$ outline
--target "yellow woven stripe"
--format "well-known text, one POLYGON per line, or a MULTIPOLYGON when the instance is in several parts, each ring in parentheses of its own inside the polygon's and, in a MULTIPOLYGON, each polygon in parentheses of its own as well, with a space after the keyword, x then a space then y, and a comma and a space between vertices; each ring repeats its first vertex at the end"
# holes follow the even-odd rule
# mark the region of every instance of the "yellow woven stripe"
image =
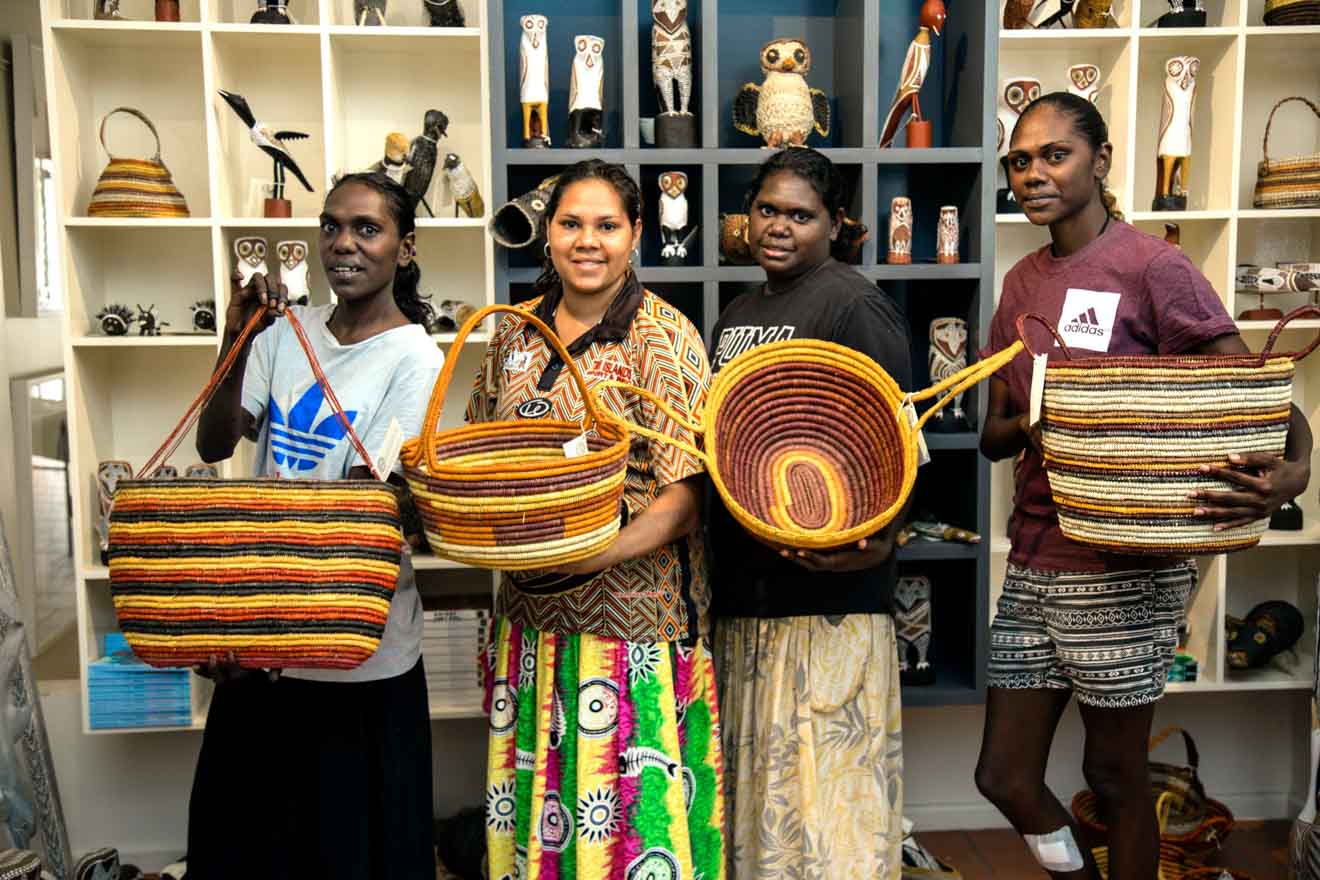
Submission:
POLYGON ((267 556, 246 555, 223 558, 207 556, 160 559, 129 556, 120 556, 112 559, 110 565, 112 578, 117 567, 140 569, 162 573, 178 570, 204 569, 218 571, 234 571, 275 568, 304 569, 310 566, 315 568, 319 574, 346 572, 353 574, 369 572, 397 578, 398 565, 371 559, 352 557, 342 557, 331 559, 310 559, 298 556, 281 555, 267 556))
POLYGON ((174 596, 139 595, 114 597, 115 608, 123 610, 142 609, 227 608, 252 609, 264 608, 289 610, 304 609, 347 608, 357 610, 371 610, 387 614, 391 600, 370 596, 334 593, 310 594, 228 595, 210 593, 200 596, 190 591, 174 596))
POLYGON ((1102 505, 1084 501, 1076 498, 1056 494, 1056 503, 1063 504, 1073 508, 1095 512, 1127 516, 1147 514, 1174 516, 1184 516, 1191 515, 1196 509, 1195 505, 1188 504, 1177 506, 1102 505))
POLYGON ((222 507, 226 502, 243 501, 270 501, 277 497, 281 502, 302 499, 327 502, 326 507, 334 506, 329 502, 341 503, 352 508, 352 502, 366 499, 393 498, 393 493, 387 489, 373 491, 368 489, 292 488, 297 481, 271 482, 267 485, 245 486, 229 485, 219 480, 210 486, 170 485, 168 480, 146 484, 135 481, 122 483, 116 493, 116 499, 143 496, 155 499, 168 496, 171 501, 204 502, 207 507, 222 507))
POLYGON ((313 646, 336 647, 353 646, 373 651, 378 647, 380 640, 348 632, 322 634, 308 634, 304 633, 281 635, 240 634, 236 635, 206 634, 170 636, 141 633, 133 633, 128 636, 134 646, 169 648, 204 647, 215 645, 230 645, 242 648, 291 648, 299 646, 313 646))
POLYGON ((779 528, 800 530, 812 534, 826 532, 835 533, 844 527, 847 515, 847 505, 838 503, 838 499, 846 498, 846 488, 829 460, 815 452, 806 450, 796 450, 778 456, 771 466, 775 501, 769 514, 779 528), (804 464, 814 468, 826 483, 829 498, 830 518, 826 524, 818 528, 806 529, 790 515, 789 509, 793 499, 788 480, 788 472, 795 464, 804 464))
POLYGON ((154 183, 138 179, 139 180, 102 180, 97 186, 95 192, 102 194, 117 192, 130 192, 136 194, 156 194, 164 196, 174 196, 174 189, 168 181, 164 183, 154 183))
POLYGON ((1291 414, 1289 408, 1255 414, 1241 414, 1222 416, 1205 416, 1183 417, 1159 415, 1152 415, 1140 417, 1130 417, 1103 415, 1089 418, 1051 412, 1046 415, 1047 422, 1076 426, 1141 425, 1149 425, 1153 422, 1158 422, 1159 426, 1193 426, 1212 425, 1236 422, 1265 422, 1287 420, 1291 414))
POLYGON ((152 521, 130 522, 113 522, 110 533, 118 542, 141 536, 150 536, 162 531, 174 534, 203 536, 212 539, 208 543, 219 544, 232 537, 256 535, 265 540, 279 541, 282 537, 297 536, 313 538, 326 538, 342 536, 346 539, 368 537, 386 539, 400 537, 400 529, 388 523, 316 522, 289 520, 255 522, 247 520, 211 521, 203 523, 183 523, 152 521))

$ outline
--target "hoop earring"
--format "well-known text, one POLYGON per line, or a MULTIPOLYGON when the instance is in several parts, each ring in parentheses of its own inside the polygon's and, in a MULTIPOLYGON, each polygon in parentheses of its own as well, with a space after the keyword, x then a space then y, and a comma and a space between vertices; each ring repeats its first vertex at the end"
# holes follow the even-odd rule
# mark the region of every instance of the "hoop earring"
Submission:
POLYGON ((543 252, 545 260, 550 260, 551 258, 550 248, 548 242, 543 245, 543 252))

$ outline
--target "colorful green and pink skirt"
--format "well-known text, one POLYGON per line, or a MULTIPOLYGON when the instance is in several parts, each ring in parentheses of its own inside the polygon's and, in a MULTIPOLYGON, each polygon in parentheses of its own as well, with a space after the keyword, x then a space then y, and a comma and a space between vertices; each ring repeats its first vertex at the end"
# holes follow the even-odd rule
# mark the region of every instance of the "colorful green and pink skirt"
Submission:
POLYGON ((489 875, 492 879, 553 880, 576 878, 595 880, 722 880, 725 876, 724 814, 719 723, 712 658, 704 644, 640 643, 587 634, 562 635, 537 631, 502 618, 496 622, 494 645, 486 660, 490 739, 486 811, 489 875))

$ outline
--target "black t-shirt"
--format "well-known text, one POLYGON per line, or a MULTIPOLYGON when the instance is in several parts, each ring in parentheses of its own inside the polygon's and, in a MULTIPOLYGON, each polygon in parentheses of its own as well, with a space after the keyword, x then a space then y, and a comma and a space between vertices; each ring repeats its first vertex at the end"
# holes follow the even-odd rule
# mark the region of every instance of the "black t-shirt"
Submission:
MULTIPOLYGON (((846 265, 830 259, 781 292, 771 293, 764 289, 738 297, 722 313, 713 331, 712 373, 716 373, 739 354, 763 344, 786 339, 820 339, 845 345, 874 359, 903 389, 911 389, 910 343, 907 322, 895 303, 873 284, 846 265)), ((888 613, 896 573, 894 557, 877 568, 854 572, 814 573, 783 557, 748 534, 729 513, 715 492, 711 493, 709 528, 714 574, 712 588, 716 615, 726 617, 778 617, 821 614, 888 613)))

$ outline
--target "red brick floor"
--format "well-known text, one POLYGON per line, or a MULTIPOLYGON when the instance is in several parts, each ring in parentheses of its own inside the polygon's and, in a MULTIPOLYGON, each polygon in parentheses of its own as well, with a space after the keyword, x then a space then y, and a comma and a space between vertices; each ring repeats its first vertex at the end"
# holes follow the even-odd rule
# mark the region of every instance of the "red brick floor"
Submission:
MULTIPOLYGON (((929 850, 959 869, 965 880, 1048 880, 1048 875, 1039 868, 1028 853, 1020 837, 1014 831, 994 829, 968 832, 938 832, 918 833, 917 837, 929 850)), ((1215 863, 1244 872, 1256 880, 1285 880, 1287 873, 1286 845, 1290 823, 1283 821, 1242 822, 1234 830, 1215 863)))

